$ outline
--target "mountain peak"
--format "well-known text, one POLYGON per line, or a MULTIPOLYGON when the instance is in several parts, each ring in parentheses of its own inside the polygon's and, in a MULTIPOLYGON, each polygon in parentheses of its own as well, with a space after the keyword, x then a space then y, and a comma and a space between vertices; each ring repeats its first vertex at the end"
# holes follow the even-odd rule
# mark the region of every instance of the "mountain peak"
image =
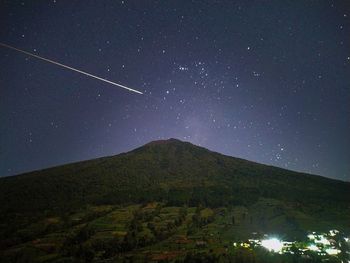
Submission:
POLYGON ((172 138, 168 138, 170 139, 158 140, 152 141, 146 144, 146 146, 155 145, 167 144, 178 143, 186 143, 178 139, 172 138))

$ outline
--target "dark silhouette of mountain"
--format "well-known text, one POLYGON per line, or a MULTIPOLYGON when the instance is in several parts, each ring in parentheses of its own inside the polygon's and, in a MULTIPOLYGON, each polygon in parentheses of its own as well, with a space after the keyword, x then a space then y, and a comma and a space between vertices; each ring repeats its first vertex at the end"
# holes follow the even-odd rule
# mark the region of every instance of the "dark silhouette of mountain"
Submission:
POLYGON ((82 205, 91 204, 110 204, 139 203, 153 201, 164 201, 170 204, 178 205, 183 204, 193 205, 202 204, 208 206, 217 206, 242 204, 247 205, 254 203, 260 197, 266 197, 308 205, 318 204, 322 207, 348 207, 350 199, 350 183, 313 175, 295 172, 224 155, 175 139, 154 141, 132 151, 113 156, 75 163, 0 179, 0 194, 1 214, 16 212, 32 212, 50 210, 74 209, 82 205))

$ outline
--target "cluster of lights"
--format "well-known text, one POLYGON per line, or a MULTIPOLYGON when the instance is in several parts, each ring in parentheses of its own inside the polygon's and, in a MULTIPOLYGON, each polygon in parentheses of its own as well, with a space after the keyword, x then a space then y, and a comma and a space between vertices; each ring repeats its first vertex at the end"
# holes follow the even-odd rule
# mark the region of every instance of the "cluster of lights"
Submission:
POLYGON ((293 243, 294 242, 282 241, 275 237, 270 238, 261 240, 257 239, 248 239, 248 242, 240 243, 233 243, 234 247, 241 246, 239 247, 248 248, 259 246, 260 246, 265 248, 271 252, 282 254, 284 253, 287 248, 290 248, 293 243))
MULTIPOLYGON (((340 254, 341 250, 335 247, 336 243, 332 238, 333 238, 339 234, 339 230, 330 230, 328 234, 318 234, 314 231, 313 233, 308 235, 309 240, 313 242, 309 246, 310 250, 318 252, 321 255, 323 251, 329 255, 335 255, 340 254)), ((346 241, 346 237, 344 240, 346 241)))
MULTIPOLYGON (((340 240, 338 243, 333 239, 339 239, 341 235, 338 230, 331 230, 327 233, 322 233, 322 234, 314 232, 310 233, 307 237, 308 237, 309 241, 307 245, 305 243, 293 241, 293 242, 281 240, 275 237, 268 237, 265 239, 250 239, 246 242, 242 243, 233 243, 234 247, 251 248, 259 246, 264 248, 271 252, 275 253, 284 254, 294 254, 296 248, 299 253, 303 255, 309 251, 317 254, 321 256, 336 256, 342 252, 340 249, 341 245, 340 240), (292 248, 294 244, 294 251, 292 248)), ((345 242, 349 243, 350 239, 347 237, 342 237, 345 242)), ((350 255, 350 251, 346 253, 350 255)))

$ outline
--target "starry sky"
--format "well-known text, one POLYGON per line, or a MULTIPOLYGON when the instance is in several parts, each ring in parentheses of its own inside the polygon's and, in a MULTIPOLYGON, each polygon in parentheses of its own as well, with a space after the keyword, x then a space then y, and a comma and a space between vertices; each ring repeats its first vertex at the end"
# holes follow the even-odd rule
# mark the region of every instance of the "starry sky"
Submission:
POLYGON ((25 50, 141 91, 143 96, 0 46, 0 176, 7 176, 66 163, 112 155, 131 150, 153 140, 175 138, 191 142, 221 153, 271 165, 350 181, 350 5, 348 1, 179 1, 53 1, 0 1, 0 42, 25 50))

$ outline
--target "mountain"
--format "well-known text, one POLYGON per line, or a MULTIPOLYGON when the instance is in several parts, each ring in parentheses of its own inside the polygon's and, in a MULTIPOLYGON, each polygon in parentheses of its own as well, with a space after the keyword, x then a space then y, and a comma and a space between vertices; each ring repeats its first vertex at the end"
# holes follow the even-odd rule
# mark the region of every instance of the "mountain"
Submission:
POLYGON ((340 206, 349 204, 350 198, 349 192, 350 184, 318 176, 294 172, 223 155, 192 144, 174 139, 151 142, 130 152, 108 157, 85 161, 0 179, 0 195, 1 213, 18 212, 33 212, 37 211, 74 208, 87 204, 110 204, 137 203, 158 200, 163 200, 176 204, 192 204, 203 203, 203 205, 218 206, 226 204, 247 204, 255 202, 257 198, 261 196, 302 203, 320 203, 340 206))
MULTIPOLYGON (((246 222, 238 228, 233 227, 232 234, 246 239, 251 231, 282 233, 286 236, 301 236, 310 230, 327 230, 335 228, 345 232, 350 230, 350 183, 313 175, 295 172, 224 155, 175 139, 170 139, 151 142, 132 151, 113 156, 69 164, 15 176, 0 178, 0 234, 4 237, 0 247, 5 251, 13 246, 18 246, 39 236, 44 236, 59 230, 64 231, 75 225, 91 223, 101 219, 128 207, 133 211, 133 218, 136 218, 134 209, 135 205, 144 214, 144 206, 162 210, 180 207, 195 208, 199 211, 206 211, 215 222, 228 214, 233 222, 246 222), (38 229, 44 225, 44 231, 38 229), (76 216, 80 213, 86 216, 76 216)), ((188 226, 194 220, 191 216, 188 226)), ((204 226, 211 220, 204 220, 204 226)), ((147 228, 152 229, 148 221, 147 228)))

